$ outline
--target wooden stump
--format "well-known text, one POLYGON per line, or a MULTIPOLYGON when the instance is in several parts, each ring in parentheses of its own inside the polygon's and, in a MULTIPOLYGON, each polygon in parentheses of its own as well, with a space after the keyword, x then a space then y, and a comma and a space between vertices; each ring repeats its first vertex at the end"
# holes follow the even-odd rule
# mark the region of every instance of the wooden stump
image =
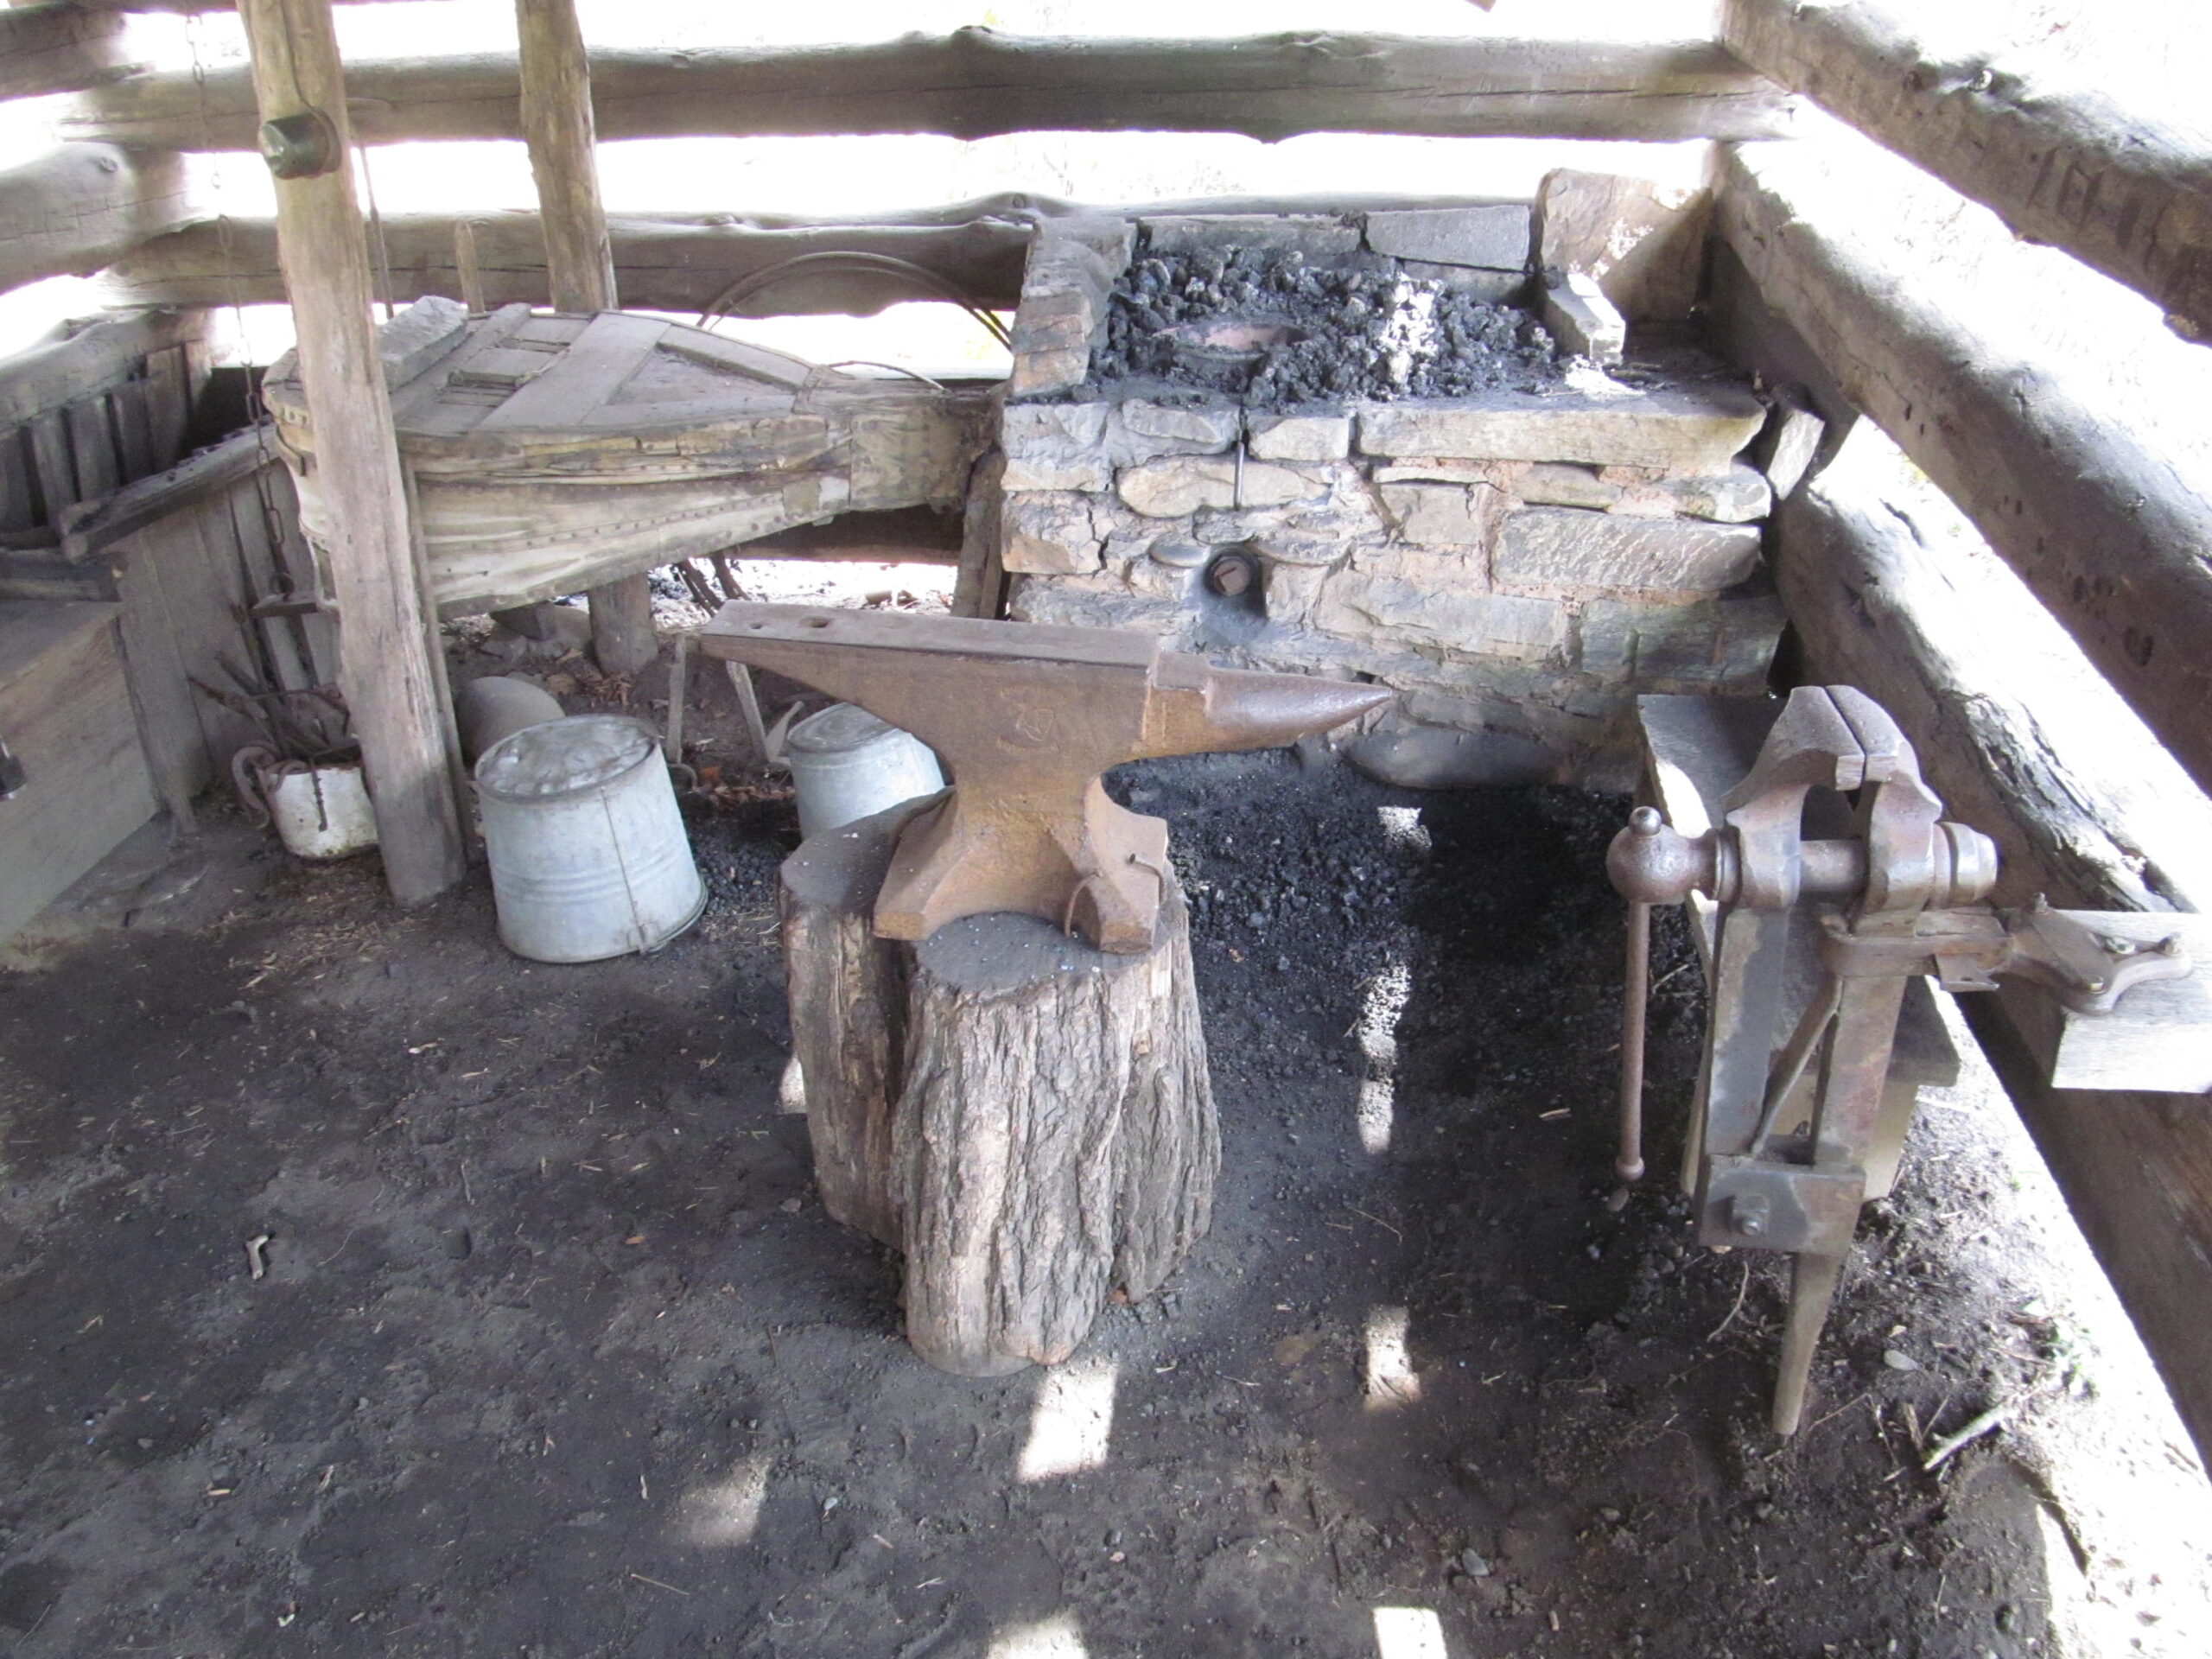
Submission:
POLYGON ((782 865, 779 900, 795 1057, 799 1062, 818 1190, 831 1217, 894 1247, 902 1242, 892 1185, 892 1116, 899 1096, 906 1042, 908 948, 872 934, 872 906, 889 865, 898 830, 927 802, 915 802, 808 840, 782 865))
POLYGON ((1069 1357, 1116 1290, 1137 1299, 1154 1292, 1207 1228, 1220 1151, 1188 944, 1188 913, 1174 886, 1163 897, 1160 942, 1142 957, 1103 954, 1038 918, 1002 913, 955 921, 918 946, 874 939, 868 918, 898 829, 913 809, 904 808, 810 841, 785 865, 783 900, 794 1037, 802 1064, 818 1184, 832 1215, 905 1250, 906 1334, 922 1357, 953 1373, 990 1376, 1069 1357))

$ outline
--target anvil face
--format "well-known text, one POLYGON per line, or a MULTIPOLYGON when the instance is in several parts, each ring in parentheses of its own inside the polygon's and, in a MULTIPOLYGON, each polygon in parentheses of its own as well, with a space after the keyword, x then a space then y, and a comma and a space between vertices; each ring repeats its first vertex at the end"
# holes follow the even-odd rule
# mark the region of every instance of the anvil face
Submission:
POLYGON ((874 925, 881 937, 918 940, 958 917, 1003 910, 1034 914, 1076 931, 1103 950, 1137 955, 1152 948, 1167 869, 1166 823, 1127 811, 1104 796, 1099 774, 1127 760, 1171 754, 1274 747, 1342 723, 1389 700, 1388 689, 1309 677, 1215 669, 1198 658, 1165 652, 1146 633, 886 613, 732 602, 700 636, 706 653, 772 670, 860 706, 935 748, 954 778, 950 798, 907 825, 878 902, 874 925))

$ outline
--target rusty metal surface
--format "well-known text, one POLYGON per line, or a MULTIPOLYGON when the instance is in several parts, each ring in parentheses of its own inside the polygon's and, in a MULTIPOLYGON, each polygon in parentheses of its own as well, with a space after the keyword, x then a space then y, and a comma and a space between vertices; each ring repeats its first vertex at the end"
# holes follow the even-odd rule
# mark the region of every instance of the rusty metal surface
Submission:
POLYGON ((772 670, 861 707, 922 739, 945 761, 955 784, 946 801, 906 827, 877 904, 874 929, 881 937, 918 940, 961 916, 1009 911, 1046 918, 1108 951, 1135 955, 1152 949, 1166 868, 1166 824, 1113 804, 1098 781, 1106 769, 1136 759, 1278 746, 1344 723, 1390 700, 1388 688, 1217 668, 1198 657, 1166 652, 1143 632, 785 605, 727 604, 699 638, 708 655, 772 670))

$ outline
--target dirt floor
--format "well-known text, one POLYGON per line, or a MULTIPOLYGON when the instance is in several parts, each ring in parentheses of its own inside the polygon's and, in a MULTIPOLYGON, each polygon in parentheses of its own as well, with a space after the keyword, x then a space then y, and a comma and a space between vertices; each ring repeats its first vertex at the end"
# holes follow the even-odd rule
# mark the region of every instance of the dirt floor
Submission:
MULTIPOLYGON (((713 897, 699 928, 656 957, 549 969, 501 950, 484 880, 421 913, 387 908, 374 862, 300 867, 219 812, 198 843, 171 852, 154 831, 83 887, 0 985, 0 1650, 17 1656, 1700 1656, 2200 1653, 2207 1578, 2202 1473, 2130 1369, 2093 1343, 2043 1182, 1991 1098, 1954 1091, 1923 1119, 1900 1194, 1870 1214, 1796 1441, 1763 1427, 1782 1281, 1772 1260, 1696 1249, 1663 1181, 1607 1209, 1620 921, 1600 861, 1624 804, 1557 790, 1408 795, 1277 753, 1133 767, 1120 792, 1171 821, 1187 883, 1226 1154, 1212 1233, 1159 1299, 1110 1312, 1068 1367, 982 1382, 931 1371, 900 1340, 895 1260, 825 1218, 810 1191, 804 1120, 778 1109, 786 1029, 772 909, 775 866, 796 842, 787 804, 725 798, 691 825, 713 897), (2008 1401, 2015 1420, 1925 1475, 1917 1448, 2008 1401)), ((1701 1007, 1683 936, 1665 930, 1653 1047, 1655 1147, 1678 1146, 1701 1007)), ((728 728, 727 689, 708 687, 694 729, 728 728)))

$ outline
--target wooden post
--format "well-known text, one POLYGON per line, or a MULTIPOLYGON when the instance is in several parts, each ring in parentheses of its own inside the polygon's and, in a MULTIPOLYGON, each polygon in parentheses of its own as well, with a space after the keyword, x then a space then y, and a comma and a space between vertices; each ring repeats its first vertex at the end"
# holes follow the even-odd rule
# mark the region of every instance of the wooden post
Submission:
POLYGON ((300 371, 316 441, 315 463, 327 512, 326 540, 340 621, 340 677, 370 779, 387 883, 400 905, 425 903, 458 881, 466 870, 460 823, 450 781, 431 618, 417 579, 396 435, 373 326, 369 251, 352 181, 346 97, 327 0, 240 0, 261 118, 295 124, 308 148, 321 146, 321 170, 275 181, 279 252, 297 331, 300 371))
MULTIPOLYGON (((519 39, 520 116, 538 195, 552 308, 557 312, 583 314, 618 308, 611 245, 596 174, 590 71, 573 0, 516 0, 519 39)), ((648 579, 640 574, 588 590, 594 652, 602 672, 632 673, 657 654, 648 579)))

